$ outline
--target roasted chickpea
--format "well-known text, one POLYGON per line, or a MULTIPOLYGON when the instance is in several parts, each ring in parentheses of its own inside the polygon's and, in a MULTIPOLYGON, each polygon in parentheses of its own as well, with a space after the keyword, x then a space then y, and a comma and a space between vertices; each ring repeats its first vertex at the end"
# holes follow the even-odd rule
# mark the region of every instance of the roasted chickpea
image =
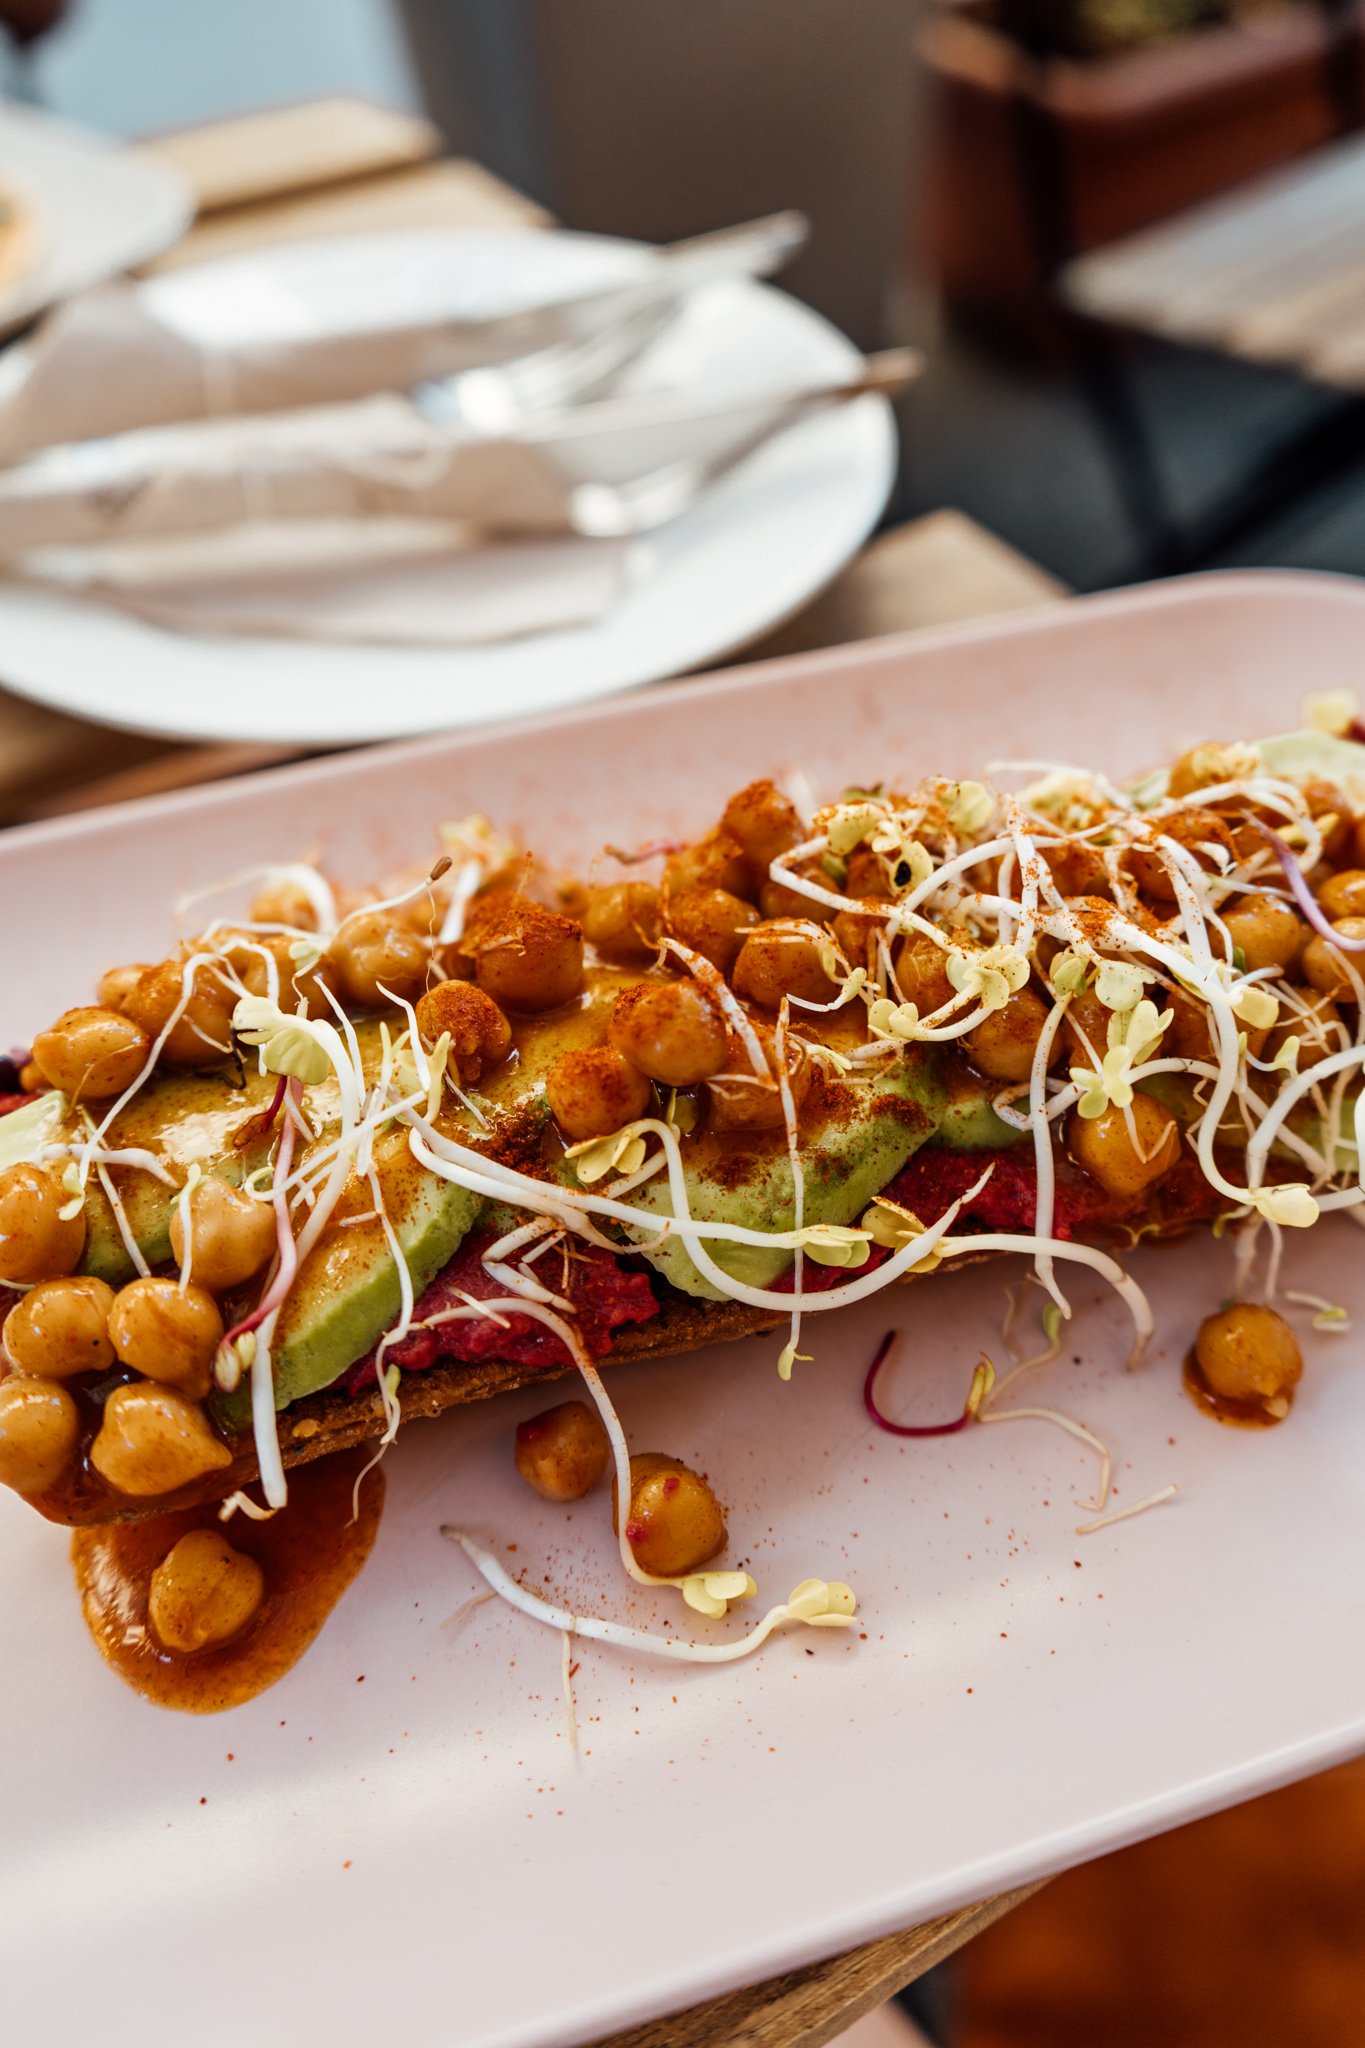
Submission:
POLYGON ((1365 917, 1365 869, 1349 868, 1327 875, 1316 891, 1318 903, 1329 920, 1334 921, 1349 917, 1365 917))
POLYGON ((1350 856, 1356 867, 1365 869, 1365 815, 1360 815, 1351 826, 1349 842, 1350 856))
POLYGON ((1289 1396, 1301 1377, 1304 1365, 1298 1340, 1286 1320, 1268 1307, 1236 1303, 1206 1318, 1201 1324, 1195 1344, 1196 1361, 1211 1391, 1233 1401, 1261 1402, 1289 1396))
POLYGON ((850 851, 845 864, 845 890, 850 899, 876 901, 888 901, 893 900, 894 892, 887 862, 882 856, 868 847, 860 846, 850 851))
POLYGON ((86 1227, 84 1211, 66 1220, 60 1214, 70 1197, 49 1171, 24 1162, 0 1172, 0 1281, 23 1285, 71 1273, 80 1259, 85 1243, 86 1227))
POLYGON ((851 965, 868 968, 875 972, 878 967, 877 943, 887 932, 886 918, 862 911, 847 910, 835 914, 831 923, 832 936, 851 965))
POLYGON ((721 830, 730 836, 757 867, 766 872, 771 862, 799 843, 802 833, 800 817, 791 801, 768 779, 754 781, 730 799, 722 816, 721 830))
POLYGON ((716 966, 722 974, 729 975, 749 930, 757 923, 757 913, 752 905, 722 889, 699 888, 670 894, 662 905, 663 920, 668 933, 716 966))
POLYGON ((1179 1158, 1179 1127, 1173 1114, 1149 1095, 1137 1092, 1128 1112, 1112 1106, 1092 1120, 1073 1115, 1068 1126, 1068 1141, 1075 1160, 1109 1193, 1120 1198, 1136 1196, 1165 1175, 1179 1158), (1137 1140, 1136 1146, 1128 1128, 1127 1116, 1132 1118, 1137 1140))
MULTIPOLYGON (((1029 1078, 1037 1045, 1050 1011, 1030 987, 1025 987, 1011 995, 1003 1007, 988 1014, 966 1037, 964 1042, 973 1065, 989 1079, 1005 1082, 1023 1082, 1029 1078)), ((1061 1055, 1061 1047, 1054 1038, 1054 1060, 1061 1055)))
MULTIPOLYGON (((1301 970, 1306 980, 1323 994, 1335 999, 1355 1003, 1356 995, 1352 974, 1359 979, 1365 978, 1365 951, 1343 952, 1315 931, 1303 948, 1301 970)), ((1350 917, 1334 921, 1334 929, 1346 938, 1357 941, 1365 940, 1365 918, 1350 917)))
POLYGON ((1073 997, 1068 1005, 1061 1027, 1061 1033, 1071 1054, 1084 1063, 1096 1066, 1102 1061, 1108 1046, 1108 1027, 1114 1013, 1102 1003, 1092 987, 1073 997))
POLYGON ((331 1007, 323 991, 324 986, 336 992, 339 979, 325 954, 306 970, 291 955, 290 948, 298 942, 285 933, 226 932, 217 933, 214 943, 224 961, 251 995, 272 996, 286 1013, 294 1013, 306 999, 310 1016, 331 1018, 331 1007))
POLYGON ((475 1085, 507 1056, 512 1044, 512 1030, 506 1015, 492 997, 468 982, 448 981, 428 991, 416 1005, 417 1024, 424 1045, 430 1050, 447 1032, 450 1037, 450 1058, 464 1087, 475 1085))
POLYGON ((233 1548, 216 1530, 194 1528, 181 1537, 150 1576, 148 1615, 155 1637, 167 1651, 186 1656, 219 1646, 239 1635, 259 1611, 265 1592, 264 1574, 258 1562, 233 1548))
POLYGON ((1103 896, 1109 886, 1109 877, 1102 852, 1095 845, 1082 841, 1074 841, 1043 850, 1041 856, 1049 868, 1055 886, 1064 898, 1082 895, 1103 896))
POLYGON ((650 883, 626 882, 589 889, 582 914, 583 936, 602 958, 620 964, 647 964, 657 951, 659 932, 659 894, 650 883))
MULTIPOLYGON (((834 914, 830 907, 813 900, 787 885, 769 880, 763 883, 759 891, 758 902, 761 917, 766 921, 787 918, 805 918, 820 923, 827 923, 834 914)), ((814 878, 820 886, 830 889, 832 885, 827 875, 817 874, 814 878)))
POLYGON ((429 967, 429 950, 418 935, 387 911, 363 910, 352 914, 340 925, 327 951, 344 996, 357 1005, 378 1006, 386 1001, 385 990, 399 997, 412 998, 422 989, 429 967))
POLYGON ((1247 971, 1270 968, 1287 975, 1298 961, 1310 932, 1307 923, 1286 903, 1273 897, 1247 896, 1222 913, 1223 921, 1234 944, 1243 954, 1247 971))
POLYGON ((198 1405, 173 1387, 140 1382, 117 1387, 105 1402, 102 1424, 89 1452, 91 1464, 113 1488, 129 1496, 143 1498, 164 1495, 231 1464, 231 1452, 214 1434, 198 1405))
POLYGON ((427 886, 403 902, 394 906, 393 915, 399 924, 430 944, 436 940, 450 906, 451 899, 449 890, 429 881, 427 886))
POLYGON ((48 1084, 65 1092, 72 1101, 103 1099, 121 1094, 136 1078, 146 1063, 152 1040, 142 1027, 116 1010, 99 1007, 85 1007, 65 1011, 48 1030, 35 1036, 32 1059, 48 1084))
POLYGON ((17 1375, 0 1382, 0 1482, 24 1494, 40 1494, 55 1485, 72 1461, 79 1435, 79 1410, 69 1391, 55 1380, 17 1375))
POLYGON ((253 923, 283 925, 295 931, 316 931, 318 927, 317 912, 309 895, 297 882, 282 880, 263 888, 250 903, 249 916, 253 923))
POLYGON ((651 1097, 650 1080, 610 1045, 567 1050, 556 1059, 546 1077, 546 1091, 551 1109, 562 1132, 572 1143, 607 1135, 647 1113, 651 1097))
POLYGON ((208 1392, 212 1360, 223 1335, 223 1322, 214 1299, 204 1286, 192 1284, 182 1290, 172 1278, 153 1276, 133 1281, 118 1292, 108 1319, 109 1334, 119 1359, 148 1379, 178 1387, 197 1400, 208 1392))
POLYGON ((696 982, 682 980, 665 983, 641 983, 623 991, 614 1004, 608 1027, 610 1045, 641 1073, 668 1087, 688 1087, 710 1077, 725 1065, 729 1042, 728 1028, 716 1003, 696 982))
POLYGON ((1302 790, 1309 812, 1321 829, 1323 858, 1334 865, 1341 863, 1348 857, 1353 839, 1353 811, 1348 799, 1337 786, 1327 781, 1315 778, 1303 783, 1302 790))
MULTIPOLYGON (((189 1273, 195 1289, 220 1294, 241 1285, 261 1270, 276 1248, 277 1230, 271 1202, 255 1198, 224 1180, 205 1176, 189 1191, 189 1273)), ((187 1260, 181 1201, 176 1200, 171 1207, 170 1235, 173 1254, 183 1271, 187 1260)), ((152 1377, 163 1378, 169 1375, 153 1372, 152 1377)))
MULTIPOLYGON (((680 1461, 661 1453, 642 1453, 630 1457, 631 1495, 625 1532, 638 1565, 653 1576, 671 1578, 689 1574, 719 1554, 728 1539, 724 1511, 707 1480, 680 1461)), ((619 1497, 613 1482, 613 1529, 619 1529, 619 1497)))
POLYGON ((784 995, 816 1002, 831 1001, 835 991, 821 954, 828 950, 828 942, 815 935, 809 927, 794 920, 777 920, 756 925, 747 935, 733 967, 732 980, 735 991, 746 1000, 773 1011, 779 1008, 784 995))
POLYGON ((115 1294, 104 1281, 90 1275, 43 1281, 26 1293, 10 1312, 3 1325, 4 1348, 18 1373, 61 1380, 85 1372, 106 1370, 114 1360, 114 1347, 106 1329, 115 1294))
MULTIPOLYGON (((1213 846, 1232 852, 1233 844, 1228 821, 1215 810, 1191 809, 1160 821, 1159 835, 1173 840, 1191 854, 1199 865, 1207 870, 1212 863, 1208 847, 1213 846)), ((1151 845, 1133 847, 1126 857, 1125 865, 1140 890, 1155 903, 1164 905, 1176 902, 1176 893, 1166 864, 1167 856, 1154 840, 1151 845)))
POLYGON ((231 1051, 231 1023, 238 995, 220 968, 205 961, 192 972, 188 997, 184 996, 186 965, 179 960, 167 960, 145 971, 123 1002, 123 1011, 155 1040, 175 1015, 176 1019, 158 1056, 166 1064, 201 1067, 220 1063, 231 1051))
POLYGON ((122 1013, 128 998, 144 974, 151 971, 149 963, 135 963, 109 969, 101 977, 97 987, 98 1003, 104 1008, 122 1013))
POLYGON ((583 1498, 598 1485, 612 1456, 608 1435, 596 1411, 580 1400, 557 1405, 520 1423, 515 1432, 514 1462, 519 1475, 544 1499, 566 1503, 583 1498))
POLYGON ((956 992, 948 978, 946 969, 947 949, 919 930, 911 930, 900 943, 893 956, 896 978, 905 1000, 915 1004, 922 1018, 955 999, 956 992))
POLYGON ((514 1010, 543 1011, 563 1005, 579 995, 583 984, 583 928, 575 921, 522 898, 511 898, 477 925, 468 937, 480 987, 498 1002, 514 1010))
MULTIPOLYGON (((725 1068, 707 1084, 711 1128, 720 1131, 758 1131, 782 1128, 786 1123, 781 1091, 774 1081, 765 1084, 756 1077, 748 1051, 736 1040, 725 1068)), ((786 1041, 788 1081, 794 1109, 798 1120, 813 1079, 813 1066, 802 1042, 789 1036, 786 1041)), ((774 1032, 762 1024, 753 1025, 767 1062, 770 1075, 777 1073, 774 1032)))
POLYGON ((1313 990, 1304 999, 1303 1013, 1282 1005, 1280 1018, 1267 1035, 1262 1054, 1267 1060, 1273 1060, 1283 1048, 1289 1036, 1297 1037, 1299 1044, 1296 1071, 1302 1071, 1343 1050, 1351 1041, 1336 1004, 1327 996, 1313 990))
MULTIPOLYGON (((1167 998, 1171 1021, 1163 1032, 1160 1044, 1161 1054, 1186 1059, 1214 1061, 1216 1057, 1209 1012, 1205 1005, 1180 991, 1172 991, 1167 998)), ((1248 1052, 1254 1057, 1261 1058, 1270 1036, 1269 1027, 1253 1027, 1239 1023, 1236 1028, 1246 1038, 1248 1052)))
POLYGON ((670 857, 665 865, 664 879, 670 894, 696 888, 721 889, 732 895, 744 897, 751 895, 759 880, 754 865, 737 839, 726 830, 717 830, 683 851, 670 857))
POLYGON ((1203 742, 1186 751, 1174 764, 1169 774, 1168 793, 1172 799, 1177 799, 1226 779, 1218 770, 1218 756, 1227 751, 1223 742, 1203 742))

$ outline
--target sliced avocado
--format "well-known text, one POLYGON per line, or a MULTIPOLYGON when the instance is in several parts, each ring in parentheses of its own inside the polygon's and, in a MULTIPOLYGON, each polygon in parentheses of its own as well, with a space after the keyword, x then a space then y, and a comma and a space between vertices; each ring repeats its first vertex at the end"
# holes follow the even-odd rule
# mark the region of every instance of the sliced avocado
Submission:
POLYGON ((1365 747, 1356 741, 1312 730, 1303 730, 1269 737, 1260 742, 1257 749, 1263 766, 1269 773, 1298 779, 1318 777, 1338 783, 1365 784, 1365 747))
POLYGON ((958 1095, 945 1109, 935 1135, 935 1142, 949 1150, 994 1150, 1020 1143, 1027 1136, 1000 1118, 986 1095, 958 1095))
MULTIPOLYGON (((801 1132, 805 1222, 853 1223, 919 1147, 936 1133, 945 1101, 930 1058, 910 1056, 875 1079, 839 1082, 831 1090, 835 1109, 815 1128, 801 1132)), ((783 1133, 768 1134, 747 1153, 700 1144, 687 1174, 690 1211, 699 1220, 728 1222, 759 1230, 790 1230, 794 1211, 794 1185, 783 1133)), ((792 1263, 792 1254, 783 1248, 714 1244, 707 1247, 721 1269, 751 1286, 768 1286, 792 1263)), ((724 1295, 700 1274, 682 1242, 675 1239, 643 1254, 665 1279, 686 1293, 716 1300, 724 1295)), ((640 1206, 665 1217, 673 1213, 666 1182, 654 1182, 631 1198, 640 1206)))
POLYGON ((0 1171, 33 1161, 41 1147, 62 1138, 68 1108, 67 1099, 61 1091, 52 1090, 0 1117, 0 1171))
MULTIPOLYGON (((302 1266, 277 1327, 273 1364, 277 1409, 329 1385, 370 1350, 398 1319, 401 1303, 399 1272, 379 1218, 347 1224, 340 1216, 302 1266)), ((386 1211, 406 1263, 416 1298, 454 1255, 482 1208, 480 1197, 419 1167, 400 1133, 376 1146, 375 1161, 386 1211)), ((352 1209, 358 1217, 374 1207, 367 1184, 352 1209)))
MULTIPOLYGON (((132 1235, 147 1263, 154 1267, 171 1260, 170 1226, 174 1202, 192 1163, 204 1173, 236 1183, 262 1159, 262 1147, 233 1148, 251 1119, 267 1107, 275 1091, 275 1079, 251 1070, 239 1081, 236 1073, 158 1073, 116 1119, 102 1142, 110 1150, 141 1149, 153 1154, 172 1177, 173 1186, 140 1167, 115 1166, 108 1169, 132 1235)), ((134 1271, 113 1208, 98 1178, 91 1176, 86 1197, 87 1241, 81 1269, 118 1286, 133 1276, 134 1271)), ((77 1140, 85 1131, 72 1129, 77 1140)))

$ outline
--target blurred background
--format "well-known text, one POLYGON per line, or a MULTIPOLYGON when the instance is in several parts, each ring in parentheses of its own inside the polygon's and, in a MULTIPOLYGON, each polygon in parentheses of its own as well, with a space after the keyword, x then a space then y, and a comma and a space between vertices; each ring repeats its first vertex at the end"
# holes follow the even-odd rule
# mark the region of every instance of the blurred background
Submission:
MULTIPOLYGON (((349 92, 433 114, 452 150, 475 157, 570 226, 663 240, 783 206, 803 207, 815 224, 810 248, 783 281, 868 347, 907 338, 930 346, 929 373, 903 405, 904 457, 893 519, 952 503, 971 513, 1078 590, 1185 565, 1282 563, 1353 571, 1365 560, 1365 439, 1350 383, 1304 375, 1321 334, 1249 336, 1180 305, 1180 261, 1135 312, 1118 276, 1104 280, 1119 319, 1078 321, 1067 268, 1072 259, 1324 151, 1356 131, 1364 79, 1359 11, 1346 0, 919 0, 689 0, 686 8, 573 0, 237 0, 229 9, 194 0, 13 0, 15 19, 58 18, 50 33, 10 58, 8 85, 63 115, 130 138, 320 93, 349 92)), ((1269 220, 1263 253, 1285 273, 1258 290, 1310 292, 1330 339, 1353 317, 1365 332, 1365 236, 1351 236, 1305 281, 1297 226, 1269 220)))
MULTIPOLYGON (((900 470, 883 526, 955 506, 1075 591, 1211 564, 1283 564, 1359 572, 1365 562, 1365 10, 1347 0, 751 0, 270 0, 4 0, 6 92, 105 133, 135 140, 318 95, 347 94, 432 118, 449 154, 473 159, 567 226, 662 242, 786 207, 810 216, 811 243, 782 281, 867 349, 911 341, 926 351, 926 374, 899 404, 900 470)), ((1365 2040, 1365 1775, 1354 1766, 1060 1879, 859 2031, 866 2043, 910 2041, 912 2025, 959 2048, 1342 2047, 1365 2040)))

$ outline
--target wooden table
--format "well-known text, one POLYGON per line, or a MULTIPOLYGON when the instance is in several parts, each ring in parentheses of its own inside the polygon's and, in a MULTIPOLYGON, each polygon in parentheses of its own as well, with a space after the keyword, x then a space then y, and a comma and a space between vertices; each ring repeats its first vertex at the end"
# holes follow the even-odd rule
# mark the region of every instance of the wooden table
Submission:
MULTIPOLYGON (((159 269, 306 233, 435 224, 536 225, 545 216, 473 164, 431 161, 437 138, 425 123, 346 101, 325 103, 203 128, 158 144, 190 178, 200 199, 201 217, 180 246, 159 260, 159 269)), ((1061 585, 961 514, 945 509, 879 538, 812 604, 744 654, 754 659, 1037 606, 1064 594, 1061 585)), ((612 2037, 606 2048, 817 2048, 948 1955, 1038 1887, 1032 1886, 981 1902, 796 1972, 612 2037)), ((288 751, 243 744, 184 746, 123 734, 30 704, 0 689, 0 825, 211 780, 289 758, 288 751)))

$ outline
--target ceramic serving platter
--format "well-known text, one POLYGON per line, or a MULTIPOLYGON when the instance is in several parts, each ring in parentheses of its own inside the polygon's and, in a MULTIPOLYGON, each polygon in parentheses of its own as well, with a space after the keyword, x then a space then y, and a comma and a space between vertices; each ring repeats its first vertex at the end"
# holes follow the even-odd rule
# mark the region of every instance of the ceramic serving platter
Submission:
MULTIPOLYGON (((863 1369, 886 1327, 905 1333, 887 1401, 920 1418, 952 1414, 983 1346, 1000 1358, 1008 1263, 941 1278, 808 1325, 816 1358, 781 1385, 774 1338, 618 1372, 614 1388, 635 1448, 664 1449, 706 1468, 729 1510, 732 1550, 775 1601, 808 1573, 849 1580, 862 1603, 855 1633, 780 1635, 754 1661, 712 1670, 649 1665, 589 1643, 576 1650, 577 1754, 562 1710, 558 1637, 491 1603, 444 1627, 478 1583, 437 1526, 459 1520, 527 1576, 583 1608, 679 1624, 620 1578, 600 1495, 567 1510, 536 1501, 511 1472, 512 1426, 544 1398, 531 1391, 408 1430, 388 1460, 388 1504, 374 1557, 297 1671, 251 1705, 215 1719, 178 1718, 143 1704, 102 1666, 79 1621, 64 1537, 9 1496, 0 1501, 0 1620, 8 1687, 0 1772, 0 1972, 14 2041, 270 2048, 311 2037, 337 2048, 538 2048, 582 2042, 1074 1863, 1365 1749, 1365 1368, 1360 1238, 1339 1218, 1290 1248, 1290 1283, 1347 1303, 1354 1331, 1305 1339, 1307 1377, 1285 1428, 1236 1433, 1205 1420, 1181 1393, 1178 1362, 1198 1320, 1226 1291, 1230 1252, 1205 1237, 1133 1260, 1160 1322, 1146 1369, 1125 1374, 1126 1317, 1098 1281, 1078 1281, 1063 1356, 1035 1386, 1112 1446, 1120 1507, 1174 1482, 1176 1498, 1135 1520, 1083 1537, 1096 1463, 1084 1447, 1045 1423, 979 1428, 950 1439, 903 1443, 872 1432, 859 1401, 863 1369)), ((802 768, 822 795, 848 780, 1041 756, 1129 772, 1196 741, 1290 727, 1302 692, 1357 680, 1365 591, 1330 579, 1230 575, 1057 607, 1026 620, 821 654, 574 712, 541 727, 403 746, 4 836, 0 856, 11 964, 0 988, 0 1034, 15 1041, 87 989, 101 966, 164 945, 176 889, 311 846, 352 877, 427 846, 426 823, 481 807, 560 857, 708 822, 727 792, 758 772, 802 768)))

